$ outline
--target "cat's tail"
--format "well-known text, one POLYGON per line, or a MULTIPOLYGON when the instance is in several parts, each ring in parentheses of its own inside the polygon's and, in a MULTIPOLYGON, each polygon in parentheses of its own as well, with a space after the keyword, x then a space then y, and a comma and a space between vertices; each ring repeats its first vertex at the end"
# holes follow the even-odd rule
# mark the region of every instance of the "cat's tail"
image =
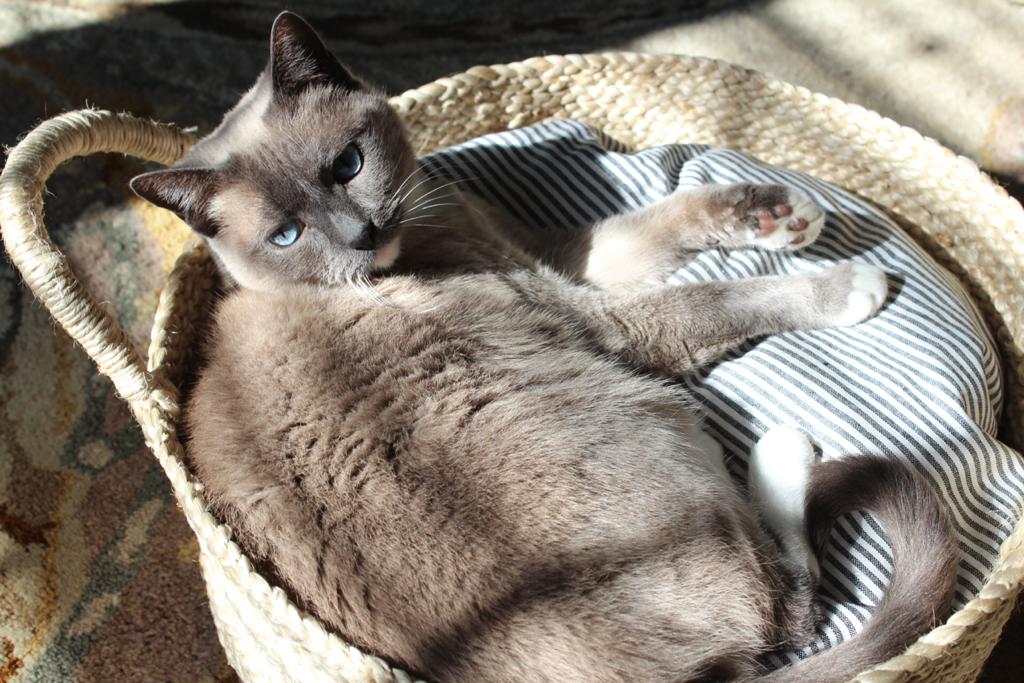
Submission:
POLYGON ((806 516, 809 538, 820 556, 836 518, 853 510, 870 511, 884 527, 892 550, 894 569, 888 589, 869 621, 859 634, 836 646, 759 679, 779 683, 847 681, 863 671, 898 654, 948 614, 953 594, 958 557, 951 524, 936 495, 922 477, 901 463, 876 456, 859 455, 817 464, 812 471, 806 498, 806 516))

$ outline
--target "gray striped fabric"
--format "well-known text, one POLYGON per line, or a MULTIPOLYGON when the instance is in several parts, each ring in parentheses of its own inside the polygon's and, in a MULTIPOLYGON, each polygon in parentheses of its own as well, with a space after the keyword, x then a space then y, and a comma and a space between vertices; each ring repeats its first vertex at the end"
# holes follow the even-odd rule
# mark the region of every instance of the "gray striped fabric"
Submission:
MULTIPOLYGON (((889 273, 890 299, 878 316, 856 327, 785 334, 750 343, 721 362, 681 380, 703 406, 709 431, 724 446, 732 473, 744 482, 748 455, 757 439, 775 424, 795 424, 811 434, 827 460, 852 452, 880 453, 905 460, 928 479, 946 501, 958 531, 962 554, 956 598, 957 608, 978 593, 1024 503, 1024 460, 994 438, 1001 404, 1001 371, 991 335, 961 285, 880 212, 845 192, 812 177, 767 165, 741 153, 697 145, 670 145, 631 154, 623 146, 578 122, 560 121, 481 138, 421 159, 422 168, 435 176, 460 180, 459 185, 512 212, 527 223, 552 232, 574 230, 607 216, 655 202, 679 187, 742 181, 781 183, 805 189, 827 212, 827 225, 817 243, 797 253, 709 250, 679 269, 670 281, 680 283, 815 271, 848 258, 877 265, 889 273)), ((892 558, 881 527, 869 515, 855 514, 840 520, 824 558, 822 596, 828 615, 812 651, 847 638, 862 625, 886 588, 892 558)), ((776 665, 803 653, 774 658, 776 665)))

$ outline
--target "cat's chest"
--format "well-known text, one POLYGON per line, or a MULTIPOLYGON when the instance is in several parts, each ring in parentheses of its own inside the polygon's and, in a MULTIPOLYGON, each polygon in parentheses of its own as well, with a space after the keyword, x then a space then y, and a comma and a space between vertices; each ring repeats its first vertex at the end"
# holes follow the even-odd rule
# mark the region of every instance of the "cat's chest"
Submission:
POLYGON ((277 409, 292 422, 329 424, 343 432, 353 424, 375 432, 408 430, 426 414, 459 414, 481 396, 501 394, 511 398, 526 387, 550 381, 553 368, 560 376, 592 371, 594 360, 567 323, 527 304, 489 279, 459 281, 445 288, 424 287, 414 282, 388 291, 392 301, 386 305, 369 303, 346 293, 330 296, 322 293, 301 298, 252 297, 231 303, 221 315, 221 353, 237 369, 229 383, 245 387, 243 393, 277 409))
POLYGON ((308 315, 277 318, 273 339, 263 351, 254 355, 262 359, 266 373, 275 379, 275 392, 306 396, 309 400, 333 405, 337 416, 347 416, 356 404, 370 404, 373 415, 402 401, 411 402, 449 391, 468 380, 489 365, 487 332, 465 319, 392 307, 339 304, 308 315))

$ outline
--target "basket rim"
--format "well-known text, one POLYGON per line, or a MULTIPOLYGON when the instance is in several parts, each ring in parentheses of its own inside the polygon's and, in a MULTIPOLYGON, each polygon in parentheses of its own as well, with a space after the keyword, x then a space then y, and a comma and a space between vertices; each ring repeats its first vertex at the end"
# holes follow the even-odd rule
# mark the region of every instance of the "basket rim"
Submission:
POLYGON ((410 115, 432 102, 442 98, 455 86, 509 81, 513 76, 542 78, 546 72, 555 71, 564 72, 566 63, 578 69, 599 69, 626 64, 640 72, 657 72, 661 67, 676 71, 680 65, 692 64, 702 70, 719 69, 731 72, 734 77, 758 81, 812 100, 818 105, 861 117, 881 128, 905 135, 921 145, 929 154, 944 158, 953 157, 964 164, 1000 196, 1013 204, 1024 220, 1024 206, 974 160, 946 146, 941 142, 870 108, 782 80, 768 73, 715 57, 677 53, 652 53, 609 50, 591 53, 570 53, 535 56, 507 63, 475 66, 404 91, 389 98, 390 105, 402 115, 410 115))

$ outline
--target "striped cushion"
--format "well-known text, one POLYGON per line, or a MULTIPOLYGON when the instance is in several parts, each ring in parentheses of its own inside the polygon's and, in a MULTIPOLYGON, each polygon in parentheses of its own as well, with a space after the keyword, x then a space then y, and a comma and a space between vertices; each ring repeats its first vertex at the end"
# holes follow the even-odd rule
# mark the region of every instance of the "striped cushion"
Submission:
MULTIPOLYGON (((962 553, 956 597, 958 608, 977 593, 1021 510, 1024 493, 1024 461, 995 438, 1001 399, 1001 372, 993 342, 979 314, 960 284, 880 212, 844 191, 806 175, 766 165, 741 153, 698 145, 670 145, 631 154, 622 145, 578 122, 559 121, 481 138, 420 160, 427 173, 462 181, 459 185, 508 210, 527 223, 549 231, 576 230, 607 216, 655 202, 679 187, 742 181, 785 184, 805 189, 827 212, 827 224, 817 243, 797 253, 709 250, 675 272, 670 281, 680 283, 815 271, 848 258, 882 267, 889 274, 891 293, 880 315, 856 327, 777 335, 747 344, 723 361, 681 380, 704 407, 709 432, 723 444, 732 474, 745 481, 748 454, 759 437, 775 424, 796 424, 813 436, 827 460, 852 452, 881 453, 910 462, 946 501, 957 529, 962 553)), ((854 514, 840 520, 824 557, 822 597, 829 615, 810 652, 848 637, 865 621, 885 589, 891 568, 891 554, 880 525, 868 515, 854 514)), ((775 664, 799 655, 791 652, 775 664)))

